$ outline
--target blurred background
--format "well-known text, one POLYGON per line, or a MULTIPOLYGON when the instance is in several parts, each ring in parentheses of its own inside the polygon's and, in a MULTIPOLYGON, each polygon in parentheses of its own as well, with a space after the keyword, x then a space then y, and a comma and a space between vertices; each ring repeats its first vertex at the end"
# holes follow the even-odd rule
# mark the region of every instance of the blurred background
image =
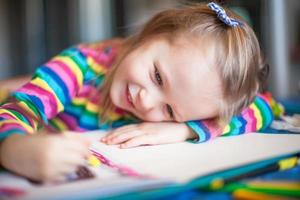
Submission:
MULTIPOLYGON (((20 75, 33 73, 37 66, 42 64, 65 48, 81 42, 90 42, 118 36, 126 36, 133 32, 150 17, 157 12, 164 9, 179 6, 190 1, 162 0, 0 0, 0 79, 3 79, 20 75)), ((231 8, 247 20, 253 27, 260 41, 264 53, 271 67, 271 74, 268 88, 278 97, 286 97, 300 94, 300 0, 230 0, 217 2, 231 8)))

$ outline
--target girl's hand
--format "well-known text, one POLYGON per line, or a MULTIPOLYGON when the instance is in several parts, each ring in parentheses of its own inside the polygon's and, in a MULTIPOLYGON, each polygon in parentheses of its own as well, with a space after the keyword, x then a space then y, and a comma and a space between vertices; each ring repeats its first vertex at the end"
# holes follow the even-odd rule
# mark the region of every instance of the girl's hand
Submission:
POLYGON ((85 165, 85 161, 89 154, 88 148, 91 142, 75 133, 51 134, 40 133, 42 134, 30 135, 22 135, 14 134, 5 139, 1 145, 0 153, 1 163, 3 167, 16 173, 36 181, 47 182, 60 181, 65 180, 65 176, 76 171, 78 166, 85 165))
POLYGON ((183 123, 167 122, 146 122, 138 124, 134 124, 121 127, 112 131, 107 135, 100 140, 108 145, 120 144, 120 148, 127 148, 134 147, 142 145, 153 145, 171 143, 180 142, 184 141, 188 139, 193 139, 197 137, 197 135, 183 123))

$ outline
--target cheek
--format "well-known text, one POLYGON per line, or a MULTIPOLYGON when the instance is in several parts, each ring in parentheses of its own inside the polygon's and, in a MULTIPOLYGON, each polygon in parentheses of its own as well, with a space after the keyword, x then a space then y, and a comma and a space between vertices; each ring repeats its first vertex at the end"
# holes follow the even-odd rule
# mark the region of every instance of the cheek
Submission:
POLYGON ((209 103, 205 105, 208 105, 204 107, 203 107, 202 111, 205 111, 202 114, 204 119, 213 118, 217 117, 219 114, 219 106, 215 104, 217 103, 209 103))
POLYGON ((204 99, 193 102, 191 100, 190 103, 188 107, 182 108, 182 115, 184 116, 183 121, 197 120, 201 120, 213 118, 217 117, 219 114, 219 105, 216 104, 213 99, 207 100, 202 100, 204 99))
POLYGON ((117 70, 116 77, 116 79, 121 80, 125 80, 134 78, 136 76, 136 72, 138 71, 136 68, 136 64, 129 59, 126 59, 122 62, 121 62, 117 70))
POLYGON ((145 86, 149 84, 150 77, 149 76, 149 69, 141 64, 140 64, 133 62, 124 62, 121 66, 120 64, 120 69, 118 69, 118 75, 116 78, 123 81, 137 84, 141 86, 145 86))

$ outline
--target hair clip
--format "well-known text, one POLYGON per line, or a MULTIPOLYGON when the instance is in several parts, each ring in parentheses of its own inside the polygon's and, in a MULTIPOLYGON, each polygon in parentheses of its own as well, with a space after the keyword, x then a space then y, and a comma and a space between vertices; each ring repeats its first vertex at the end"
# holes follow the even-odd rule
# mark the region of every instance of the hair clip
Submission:
POLYGON ((218 18, 227 25, 231 27, 241 26, 242 24, 242 23, 238 21, 233 19, 228 16, 223 8, 217 4, 213 2, 209 3, 207 5, 210 9, 216 13, 218 18))

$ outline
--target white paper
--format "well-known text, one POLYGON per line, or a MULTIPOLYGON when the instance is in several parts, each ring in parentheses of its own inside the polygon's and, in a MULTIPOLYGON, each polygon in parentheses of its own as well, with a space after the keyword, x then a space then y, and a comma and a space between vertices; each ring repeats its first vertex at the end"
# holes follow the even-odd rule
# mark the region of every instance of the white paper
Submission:
POLYGON ((77 199, 97 197, 105 197, 131 191, 140 191, 160 187, 164 185, 175 183, 183 183, 206 174, 250 163, 293 152, 300 151, 300 135, 284 134, 264 134, 252 133, 238 136, 226 137, 220 137, 212 141, 199 144, 195 144, 187 142, 172 144, 152 146, 146 146, 128 149, 120 149, 116 146, 108 146, 98 141, 106 133, 99 131, 93 131, 85 135, 93 141, 91 148, 105 156, 116 164, 129 167, 142 174, 154 177, 154 179, 138 179, 122 176, 115 171, 103 165, 97 169, 93 169, 98 178, 56 185, 40 186, 33 185, 25 179, 8 173, 0 173, 0 188, 12 186, 18 188, 27 190, 27 195, 21 197, 21 199, 77 199))
POLYGON ((170 179, 180 183, 185 182, 202 175, 254 162, 281 155, 300 151, 300 135, 284 134, 272 134, 250 133, 245 135, 226 137, 221 137, 209 142, 198 144, 194 144, 186 142, 173 144, 150 146, 146 146, 128 149, 120 149, 115 146, 108 146, 99 142, 93 144, 93 149, 104 154, 113 161, 119 164, 128 166, 138 172, 160 178, 170 179))

